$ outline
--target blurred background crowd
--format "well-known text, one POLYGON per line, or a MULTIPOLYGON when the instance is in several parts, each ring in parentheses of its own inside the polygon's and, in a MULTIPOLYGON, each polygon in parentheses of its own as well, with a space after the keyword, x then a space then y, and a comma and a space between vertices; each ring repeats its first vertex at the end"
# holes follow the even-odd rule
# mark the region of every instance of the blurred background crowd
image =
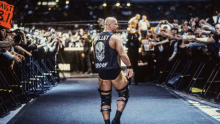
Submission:
MULTIPOLYGON (((42 0, 8 0, 13 2, 14 7, 13 16, 11 20, 11 29, 3 26, 0 27, 0 51, 1 55, 0 76, 4 77, 5 81, 1 80, 1 82, 16 82, 17 78, 11 81, 10 77, 12 69, 18 74, 17 76, 20 81, 30 81, 29 77, 33 78, 40 75, 49 74, 39 82, 39 78, 32 86, 25 84, 25 90, 30 91, 31 88, 34 92, 39 87, 44 91, 42 86, 55 85, 60 81, 59 76, 56 71, 71 71, 91 74, 96 72, 94 69, 94 62, 92 44, 95 36, 104 30, 104 19, 109 16, 117 18, 119 26, 119 31, 115 34, 120 36, 128 55, 135 73, 134 80, 129 81, 130 85, 133 81, 136 84, 141 81, 149 81, 157 83, 162 83, 167 86, 171 86, 177 89, 183 89, 189 91, 193 91, 189 88, 195 87, 203 89, 199 91, 206 95, 210 91, 214 92, 214 96, 219 97, 219 93, 220 89, 219 85, 210 83, 210 77, 213 77, 212 73, 216 74, 212 81, 217 80, 217 72, 215 72, 219 65, 220 49, 220 21, 219 17, 220 15, 219 0, 120 0, 42 0), (21 70, 20 65, 27 74, 23 73, 19 75, 21 70), (198 77, 206 77, 201 80, 202 83, 196 83, 200 78, 198 77)), ((2 89, 10 90, 12 88, 1 85, 2 89)), ((2 96, 3 101, 8 99, 4 93, 2 96)), ((17 94, 23 95, 23 91, 17 94)), ((0 17, 3 15, 1 10, 0 17)))

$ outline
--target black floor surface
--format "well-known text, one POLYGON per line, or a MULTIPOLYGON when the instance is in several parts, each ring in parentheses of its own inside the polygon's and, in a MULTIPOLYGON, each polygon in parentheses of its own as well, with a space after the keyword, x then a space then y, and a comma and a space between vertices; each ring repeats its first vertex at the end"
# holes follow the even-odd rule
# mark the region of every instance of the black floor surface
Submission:
MULTIPOLYGON (((100 98, 98 90, 98 79, 94 78, 88 79, 71 79, 55 87, 39 97, 32 103, 28 105, 13 118, 9 123, 18 124, 104 124, 103 118, 100 112, 100 98)), ((143 83, 138 85, 130 85, 130 97, 121 119, 121 124, 214 124, 213 118, 209 116, 195 107, 190 104, 186 101, 169 92, 161 87, 150 84, 143 83)), ((111 119, 112 120, 115 114, 116 108, 117 92, 113 90, 112 106, 111 119)))

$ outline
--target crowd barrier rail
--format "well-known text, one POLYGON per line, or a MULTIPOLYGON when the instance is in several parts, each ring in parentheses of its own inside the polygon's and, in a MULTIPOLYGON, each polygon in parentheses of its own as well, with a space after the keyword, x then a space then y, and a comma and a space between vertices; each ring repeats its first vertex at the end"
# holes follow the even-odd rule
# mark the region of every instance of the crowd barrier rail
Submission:
POLYGON ((32 56, 25 55, 25 59, 21 63, 15 62, 13 69, 11 67, 12 60, 9 60, 2 55, 0 57, 1 57, 0 74, 0 115, 1 117, 5 117, 6 115, 10 114, 10 111, 15 109, 21 106, 22 103, 26 103, 30 102, 32 98, 35 98, 40 96, 40 94, 46 93, 48 89, 49 90, 56 86, 64 80, 65 80, 65 76, 63 74, 63 78, 60 78, 59 73, 63 73, 59 68, 57 64, 57 52, 54 56, 54 54, 46 53, 43 51, 39 50, 36 50, 32 51, 32 56))

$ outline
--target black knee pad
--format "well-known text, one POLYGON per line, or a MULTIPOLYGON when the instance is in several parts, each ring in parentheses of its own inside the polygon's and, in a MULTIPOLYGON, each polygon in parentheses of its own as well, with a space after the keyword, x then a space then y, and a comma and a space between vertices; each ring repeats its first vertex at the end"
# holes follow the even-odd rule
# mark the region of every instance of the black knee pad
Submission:
POLYGON ((121 97, 125 98, 125 100, 121 98, 118 98, 117 102, 118 101, 122 101, 126 103, 128 102, 129 94, 128 83, 125 87, 119 90, 117 90, 119 97, 121 97))
MULTIPOLYGON (((111 101, 112 103, 111 99, 112 101, 111 97, 112 99, 111 92, 111 90, 107 91, 104 91, 99 89, 100 94, 101 98, 101 106, 107 106, 105 105, 111 106, 111 101), (106 95, 102 95, 101 93, 109 93, 111 94, 106 95)), ((101 113, 103 111, 111 111, 111 109, 104 108, 106 109, 101 109, 101 113)))

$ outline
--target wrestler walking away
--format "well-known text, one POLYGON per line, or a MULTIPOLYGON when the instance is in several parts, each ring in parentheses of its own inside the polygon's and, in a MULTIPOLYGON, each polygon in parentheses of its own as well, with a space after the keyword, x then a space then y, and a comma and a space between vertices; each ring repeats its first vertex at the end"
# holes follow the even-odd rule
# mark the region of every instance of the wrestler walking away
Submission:
POLYGON ((108 17, 105 21, 105 27, 103 32, 101 33, 94 39, 93 50, 95 57, 95 68, 99 75, 99 90, 101 98, 101 110, 105 123, 106 124, 110 124, 111 101, 111 97, 112 86, 117 90, 119 98, 118 97, 117 104, 117 110, 114 118, 112 122, 112 124, 120 124, 120 118, 128 100, 129 96, 129 90, 128 83, 126 78, 130 79, 133 75, 133 69, 132 69, 130 61, 125 51, 124 50, 121 37, 114 34, 117 30, 119 26, 116 19, 112 17, 108 17), (120 58, 124 63, 127 67, 127 73, 125 77, 119 65, 118 60, 118 55, 120 58))

